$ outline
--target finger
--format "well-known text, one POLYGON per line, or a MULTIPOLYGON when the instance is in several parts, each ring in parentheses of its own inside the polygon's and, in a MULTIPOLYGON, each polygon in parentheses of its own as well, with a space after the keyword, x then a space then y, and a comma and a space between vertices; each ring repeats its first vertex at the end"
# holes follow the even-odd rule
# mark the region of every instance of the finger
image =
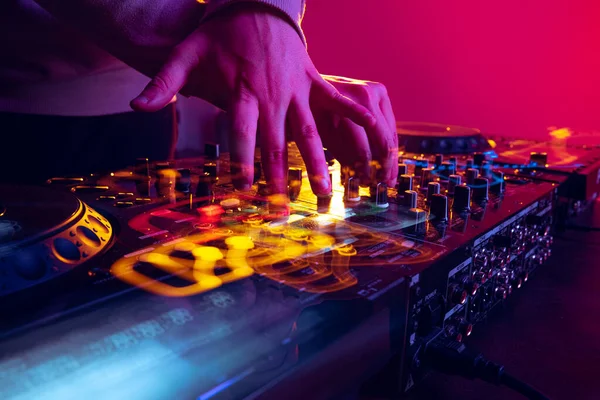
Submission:
POLYGON ((230 128, 229 137, 231 164, 231 171, 234 187, 239 190, 248 190, 252 187, 254 164, 254 156, 256 141, 257 126, 259 114, 257 101, 251 94, 244 90, 242 90, 239 95, 235 98, 229 111, 230 128))
POLYGON ((368 185, 370 182, 370 167, 372 159, 372 155, 368 138, 364 128, 345 118, 334 124, 330 115, 320 114, 317 120, 317 128, 322 132, 321 136, 325 146, 330 149, 342 166, 349 167, 359 179, 362 185, 368 185))
POLYGON ((158 73, 152 79, 139 96, 132 100, 130 104, 133 109, 137 111, 153 112, 165 107, 182 88, 186 83, 191 73, 200 63, 200 57, 203 47, 203 40, 201 36, 197 35, 193 35, 176 47, 158 73))
POLYGON ((282 112, 270 113, 266 110, 259 109, 259 121, 261 152, 261 157, 264 173, 270 188, 271 194, 287 194, 287 147, 285 139, 285 118, 282 112))
POLYGON ((312 190, 317 195, 321 195, 325 196, 331 194, 331 183, 329 177, 329 173, 321 139, 318 133, 314 117, 308 104, 302 106, 297 100, 292 102, 289 112, 289 116, 290 128, 293 138, 297 145, 305 163, 312 190))
POLYGON ((389 124, 377 106, 373 111, 377 119, 375 126, 367 128, 366 131, 373 154, 373 159, 377 161, 377 170, 376 179, 381 182, 385 182, 390 186, 394 186, 397 179, 397 162, 398 158, 397 145, 397 139, 394 131, 390 132, 389 124))
POLYGON ((334 86, 327 82, 319 75, 317 80, 316 78, 314 84, 318 94, 318 98, 322 105, 331 111, 343 117, 348 118, 357 124, 364 127, 373 126, 376 122, 375 117, 368 109, 349 98, 341 94, 334 86))
MULTIPOLYGON (((392 157, 396 156, 392 160, 393 166, 392 164, 391 178, 396 180, 398 173, 398 144, 397 125, 396 120, 391 103, 386 91, 380 101, 380 109, 390 128, 390 133, 392 141, 393 148, 392 153, 392 157)), ((389 183, 395 187, 395 181, 389 183)))

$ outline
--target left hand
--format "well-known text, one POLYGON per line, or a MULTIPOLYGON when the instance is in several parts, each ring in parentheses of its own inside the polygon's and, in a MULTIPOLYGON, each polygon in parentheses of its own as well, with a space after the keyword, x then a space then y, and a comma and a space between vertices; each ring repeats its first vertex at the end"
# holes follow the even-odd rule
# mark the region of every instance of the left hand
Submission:
POLYGON ((374 178, 379 182, 386 182, 390 188, 396 185, 398 170, 398 140, 396 130, 396 121, 388 94, 384 85, 380 83, 326 75, 321 76, 332 85, 343 95, 368 109, 375 117, 376 121, 374 125, 364 128, 347 119, 320 110, 319 106, 311 98, 311 108, 316 120, 317 128, 323 143, 333 154, 342 166, 348 166, 354 169, 359 178, 361 185, 369 185, 374 178), (372 176, 372 164, 377 164, 377 176, 372 176))

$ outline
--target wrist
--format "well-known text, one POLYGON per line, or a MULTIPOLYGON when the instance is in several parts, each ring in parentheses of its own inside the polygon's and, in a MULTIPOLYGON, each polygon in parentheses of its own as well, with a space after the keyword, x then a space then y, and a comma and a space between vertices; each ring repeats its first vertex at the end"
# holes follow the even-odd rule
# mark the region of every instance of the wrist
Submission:
POLYGON ((290 24, 296 30, 302 41, 306 46, 306 40, 300 25, 304 12, 304 0, 287 1, 283 0, 213 0, 208 3, 206 11, 201 20, 201 24, 211 19, 216 16, 221 16, 227 13, 234 13, 248 11, 269 13, 281 18, 290 24))

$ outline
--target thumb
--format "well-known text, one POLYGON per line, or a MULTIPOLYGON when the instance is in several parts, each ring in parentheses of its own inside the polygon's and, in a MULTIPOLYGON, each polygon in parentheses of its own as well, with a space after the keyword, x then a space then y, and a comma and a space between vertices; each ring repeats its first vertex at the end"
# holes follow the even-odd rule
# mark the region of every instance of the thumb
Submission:
POLYGON ((135 111, 151 112, 158 111, 170 103, 174 97, 184 86, 188 80, 189 76, 200 63, 201 57, 200 37, 196 36, 191 36, 176 47, 158 73, 154 76, 150 82, 138 96, 131 101, 130 105, 135 111))

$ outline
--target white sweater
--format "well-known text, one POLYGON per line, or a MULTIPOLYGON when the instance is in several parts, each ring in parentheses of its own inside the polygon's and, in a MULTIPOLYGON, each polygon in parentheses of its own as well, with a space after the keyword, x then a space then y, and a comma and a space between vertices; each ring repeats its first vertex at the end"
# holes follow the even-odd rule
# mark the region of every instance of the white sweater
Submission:
MULTIPOLYGON (((171 49, 197 27, 202 19, 239 0, 213 0, 205 4, 200 0, 1 0, 0 5, 0 112, 7 112, 73 116, 104 115, 131 111, 129 103, 149 81, 148 77, 155 72, 171 49)), ((264 3, 283 11, 290 19, 303 38, 300 24, 304 11, 305 0, 242 0, 264 3)))

